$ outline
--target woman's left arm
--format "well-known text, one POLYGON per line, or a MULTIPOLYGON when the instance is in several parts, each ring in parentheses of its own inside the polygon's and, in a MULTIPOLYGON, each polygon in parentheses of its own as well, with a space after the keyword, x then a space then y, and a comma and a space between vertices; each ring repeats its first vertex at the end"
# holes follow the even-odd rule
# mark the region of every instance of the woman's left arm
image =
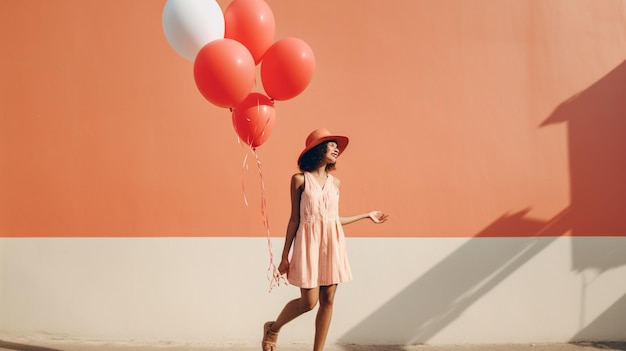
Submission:
MULTIPOLYGON (((384 223, 389 216, 381 211, 376 210, 369 212, 347 217, 339 217, 341 225, 345 225, 364 219, 369 218, 373 222, 377 224, 384 223)), ((338 178, 334 178, 334 184, 338 189, 341 183, 338 178)))
POLYGON ((380 211, 377 210, 369 212, 347 217, 340 217, 340 221, 342 225, 346 225, 360 220, 368 218, 374 223, 379 224, 384 223, 388 219, 388 215, 380 211))

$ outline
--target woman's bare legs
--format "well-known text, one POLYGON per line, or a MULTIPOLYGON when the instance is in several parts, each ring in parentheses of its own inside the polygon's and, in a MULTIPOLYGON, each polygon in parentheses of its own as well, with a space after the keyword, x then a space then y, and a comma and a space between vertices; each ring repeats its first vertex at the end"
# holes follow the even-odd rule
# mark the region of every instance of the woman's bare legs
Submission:
POLYGON ((316 316, 315 327, 314 351, 322 351, 324 347, 332 317, 334 298, 337 287, 337 285, 325 286, 310 289, 301 289, 301 297, 293 300, 287 303, 270 329, 273 333, 268 334, 268 341, 276 342, 278 333, 283 326, 299 316, 313 309, 319 301, 320 305, 316 316))
POLYGON ((319 295, 319 300, 320 304, 316 318, 316 328, 313 351, 322 351, 324 347, 332 316, 334 299, 335 293, 338 285, 332 285, 330 286, 324 286, 320 288, 319 295))
MULTIPOLYGON (((312 310, 316 306, 319 299, 320 292, 320 288, 307 289, 301 288, 301 297, 293 300, 287 303, 269 330, 278 333, 283 326, 304 313, 312 310)), ((277 338, 277 334, 270 334, 268 337, 269 341, 275 342, 277 338)))

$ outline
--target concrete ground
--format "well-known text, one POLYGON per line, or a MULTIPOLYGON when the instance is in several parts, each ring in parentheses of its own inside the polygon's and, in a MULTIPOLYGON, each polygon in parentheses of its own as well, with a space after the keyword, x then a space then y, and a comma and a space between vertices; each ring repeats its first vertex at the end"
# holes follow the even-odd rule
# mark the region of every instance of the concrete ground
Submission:
MULTIPOLYGON (((260 345, 209 345, 187 344, 156 344, 89 342, 85 341, 56 340, 21 338, 1 338, 0 343, 0 350, 5 351, 126 351, 255 351, 261 350, 260 345)), ((626 351, 626 342, 582 342, 580 343, 516 344, 480 345, 439 345, 435 346, 429 345, 396 346, 392 345, 327 345, 325 351, 594 351, 603 350, 626 351)), ((289 344, 283 345, 279 344, 277 349, 281 351, 297 351, 312 350, 312 345, 296 344, 289 344)))

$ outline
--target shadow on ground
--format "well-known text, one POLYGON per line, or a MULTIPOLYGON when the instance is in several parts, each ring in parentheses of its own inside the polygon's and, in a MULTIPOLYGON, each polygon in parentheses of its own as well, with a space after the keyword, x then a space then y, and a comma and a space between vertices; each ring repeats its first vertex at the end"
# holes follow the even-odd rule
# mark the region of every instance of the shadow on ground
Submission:
POLYGON ((26 351, 63 351, 61 350, 52 348, 30 345, 17 343, 0 340, 0 350, 26 351))
POLYGON ((573 345, 575 345, 583 347, 591 347, 599 349, 608 350, 615 350, 626 351, 626 342, 574 342, 573 345))

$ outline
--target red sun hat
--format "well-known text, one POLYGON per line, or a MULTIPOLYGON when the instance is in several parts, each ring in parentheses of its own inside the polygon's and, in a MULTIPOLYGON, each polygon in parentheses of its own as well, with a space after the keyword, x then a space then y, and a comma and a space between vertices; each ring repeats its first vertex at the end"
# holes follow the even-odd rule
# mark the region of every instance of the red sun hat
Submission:
POLYGON ((299 163, 304 154, 323 142, 327 141, 332 140, 336 141, 338 146, 339 151, 339 155, 344 151, 347 146, 349 142, 349 138, 345 136, 336 135, 332 135, 326 128, 319 128, 310 133, 306 139, 305 145, 305 149, 303 150, 298 158, 298 163, 299 163))

